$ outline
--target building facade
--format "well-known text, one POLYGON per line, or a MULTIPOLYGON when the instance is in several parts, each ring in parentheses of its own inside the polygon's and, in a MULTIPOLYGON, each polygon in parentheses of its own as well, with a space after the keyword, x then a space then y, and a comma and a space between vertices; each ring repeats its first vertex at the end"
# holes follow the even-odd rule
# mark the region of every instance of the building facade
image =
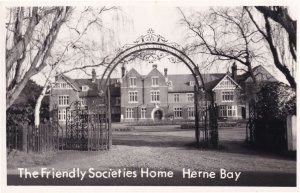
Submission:
MULTIPOLYGON (((195 79, 192 74, 184 74, 168 75, 168 69, 164 69, 164 75, 157 69, 157 65, 153 65, 153 69, 146 75, 141 75, 133 68, 126 73, 122 73, 121 84, 121 121, 125 122, 153 120, 162 120, 166 118, 182 120, 192 120, 195 116, 194 87, 197 80, 201 88, 205 90, 205 99, 203 108, 207 108, 207 106, 212 101, 218 106, 218 118, 223 120, 230 119, 246 119, 248 114, 247 107, 248 103, 245 90, 251 89, 251 77, 246 73, 237 76, 237 66, 233 64, 231 73, 224 73, 202 74, 204 84, 204 88, 201 81, 195 79)), ((277 81, 265 68, 259 66, 253 69, 258 82, 262 83, 264 82, 277 81)))
MULTIPOLYGON (((233 63, 231 73, 222 73, 202 74, 204 85, 191 74, 175 74, 177 75, 168 74, 168 69, 165 68, 163 73, 158 70, 156 64, 147 75, 142 75, 133 68, 126 72, 124 67, 122 67, 122 76, 118 79, 111 79, 110 89, 111 93, 111 113, 113 122, 128 122, 154 120, 174 119, 179 120, 193 120, 195 116, 194 88, 197 80, 201 88, 205 93, 205 97, 202 108, 207 108, 207 106, 212 100, 218 107, 218 115, 219 119, 243 119, 247 118, 248 112, 248 102, 247 93, 252 90, 253 81, 248 73, 237 75, 237 67, 233 63)), ((98 83, 94 69, 92 75, 92 79, 72 79, 66 76, 62 75, 56 77, 56 85, 51 89, 50 96, 50 113, 54 108, 58 108, 58 120, 63 125, 66 121, 66 110, 74 101, 79 101, 83 108, 91 108, 101 104, 99 100, 97 87, 98 83)), ((268 82, 278 81, 262 66, 258 66, 253 69, 253 73, 260 84, 264 84, 268 82)))
MULTIPOLYGON (((54 109, 57 110, 59 125, 66 125, 67 112, 67 108, 74 108, 75 101, 79 103, 81 108, 91 109, 101 104, 102 102, 98 95, 98 79, 96 79, 96 73, 94 69, 92 72, 92 79, 72 79, 64 75, 57 75, 55 78, 55 84, 49 94, 50 98, 49 104, 50 114, 54 109)), ((120 84, 117 79, 111 79, 110 89, 111 93, 111 106, 112 122, 120 122, 120 84)))
POLYGON ((148 75, 144 76, 140 74, 133 68, 121 78, 121 121, 134 121, 152 119, 163 119, 168 111, 168 87, 167 82, 165 76, 161 74, 158 70, 156 65, 154 65, 152 70, 148 75))

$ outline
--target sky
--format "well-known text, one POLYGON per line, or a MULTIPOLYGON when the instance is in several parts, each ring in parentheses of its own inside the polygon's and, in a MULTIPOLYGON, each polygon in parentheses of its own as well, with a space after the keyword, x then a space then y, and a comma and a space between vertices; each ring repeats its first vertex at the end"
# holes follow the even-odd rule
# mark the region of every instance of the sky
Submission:
MULTIPOLYGON (((159 3, 157 0, 152 2, 147 2, 143 3, 131 4, 125 6, 121 6, 121 11, 119 12, 117 17, 121 16, 126 21, 118 23, 113 19, 117 16, 114 14, 107 14, 103 15, 103 25, 106 26, 114 31, 115 44, 114 49, 121 46, 132 43, 139 37, 146 34, 148 29, 153 29, 155 33, 165 37, 170 42, 175 42, 181 45, 185 45, 187 30, 180 25, 181 18, 177 7, 173 4, 159 3)), ((168 74, 190 73, 189 69, 183 63, 178 63, 176 64, 168 62, 168 60, 164 59, 159 62, 155 62, 158 66, 158 68, 162 73, 164 68, 168 68, 168 74)), ((126 69, 129 70, 133 67, 142 74, 147 74, 152 68, 152 63, 138 61, 130 64, 126 64, 126 69)), ((273 74, 280 81, 287 82, 280 72, 274 68, 267 68, 267 70, 273 74)), ((72 78, 87 78, 87 75, 81 71, 74 71, 71 73, 66 74, 72 78)), ((217 69, 211 69, 215 72, 224 72, 228 71, 227 67, 223 66, 217 69)), ((112 75, 114 77, 120 77, 120 65, 112 75)), ((198 5, 192 8, 200 11, 209 8, 206 6, 198 6, 198 5)), ((93 32, 90 38, 99 39, 99 35, 98 32, 93 32)), ((202 63, 201 59, 190 56, 196 64, 202 63)), ((103 68, 97 68, 96 71, 99 77, 103 72, 103 68)), ((41 83, 42 76, 38 75, 33 79, 41 83)), ((102 36, 102 41, 111 42, 111 37, 107 36, 105 41, 102 36)), ((292 15, 295 15, 296 9, 292 7, 292 15)), ((188 10, 192 7, 186 6, 184 10, 188 10)), ((200 73, 210 73, 205 70, 200 73)), ((111 50, 113 56, 115 52, 111 50)))

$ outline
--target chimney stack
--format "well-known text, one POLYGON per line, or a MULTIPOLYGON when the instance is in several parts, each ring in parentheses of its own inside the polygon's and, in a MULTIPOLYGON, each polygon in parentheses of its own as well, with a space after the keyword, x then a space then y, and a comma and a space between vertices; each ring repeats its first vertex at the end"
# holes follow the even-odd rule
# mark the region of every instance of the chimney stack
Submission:
POLYGON ((237 66, 235 62, 234 62, 231 68, 232 68, 232 79, 236 81, 237 77, 237 66))
POLYGON ((165 80, 166 84, 168 82, 168 78, 167 71, 168 73, 168 68, 164 68, 164 72, 165 80))
POLYGON ((166 68, 164 68, 164 76, 167 77, 167 75, 168 69, 166 68))
POLYGON ((96 82, 96 73, 95 69, 92 69, 92 82, 96 82))
POLYGON ((59 73, 57 72, 56 71, 55 77, 55 81, 57 81, 59 77, 59 73))
POLYGON ((156 69, 157 68, 157 64, 153 64, 153 70, 155 68, 156 69))
POLYGON ((121 77, 122 79, 125 75, 125 67, 123 65, 121 68, 121 77))

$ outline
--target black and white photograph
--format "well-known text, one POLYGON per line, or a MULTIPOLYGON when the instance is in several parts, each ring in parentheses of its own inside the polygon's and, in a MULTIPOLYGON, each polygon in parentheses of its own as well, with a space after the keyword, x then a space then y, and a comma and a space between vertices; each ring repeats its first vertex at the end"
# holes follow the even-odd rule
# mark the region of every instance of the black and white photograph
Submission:
POLYGON ((128 187, 150 191, 155 188, 166 188, 199 191, 203 188, 229 188, 240 191, 249 189, 270 191, 280 187, 282 191, 299 191, 297 184, 297 118, 296 114, 297 62, 297 22, 299 14, 299 5, 297 1, 260 1, 256 4, 238 4, 225 1, 211 4, 207 1, 124 1, 65 2, 0 2, 1 12, 1 61, 7 65, 3 71, 2 122, 2 153, 1 186, 8 192, 16 188, 22 189, 40 187, 44 190, 55 186, 59 192, 72 187, 76 193, 82 187, 96 188, 114 187, 123 192, 128 187))

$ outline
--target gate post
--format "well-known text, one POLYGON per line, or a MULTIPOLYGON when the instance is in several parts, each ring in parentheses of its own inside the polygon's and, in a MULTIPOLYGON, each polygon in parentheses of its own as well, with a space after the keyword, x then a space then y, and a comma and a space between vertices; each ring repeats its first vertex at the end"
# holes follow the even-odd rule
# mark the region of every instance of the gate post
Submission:
POLYGON ((199 135, 199 119, 198 104, 199 106, 198 101, 198 92, 195 84, 194 87, 194 98, 195 114, 195 128, 196 144, 198 148, 200 146, 199 135))
POLYGON ((28 135, 28 125, 27 123, 25 124, 24 125, 22 133, 22 139, 23 143, 22 146, 22 150, 27 153, 28 151, 28 141, 27 143, 28 135))
POLYGON ((108 109, 107 111, 108 131, 108 149, 111 149, 112 145, 112 135, 111 120, 111 106, 110 102, 111 104, 110 97, 111 99, 110 94, 110 80, 107 88, 107 105, 108 109))

